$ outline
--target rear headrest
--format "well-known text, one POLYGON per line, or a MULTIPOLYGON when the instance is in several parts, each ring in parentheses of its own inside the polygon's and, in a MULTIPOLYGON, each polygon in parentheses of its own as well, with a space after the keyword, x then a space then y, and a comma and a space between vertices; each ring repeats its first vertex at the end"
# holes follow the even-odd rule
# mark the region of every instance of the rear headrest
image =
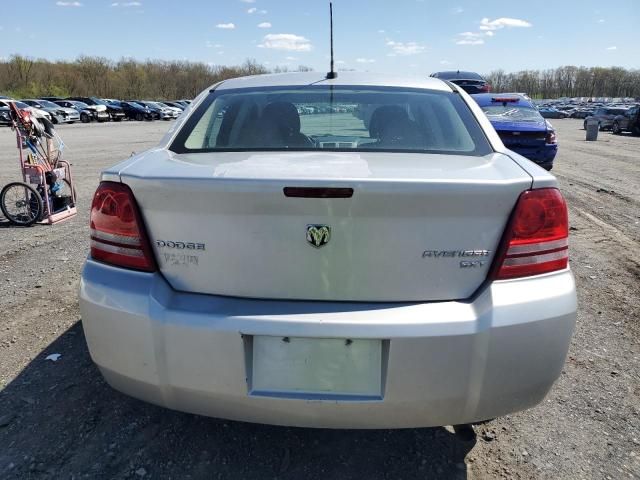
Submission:
POLYGON ((398 126, 407 125, 410 121, 409 117, 405 109, 396 105, 385 105, 377 108, 372 115, 369 124, 370 138, 379 138, 386 127, 393 125, 398 126))
POLYGON ((300 118, 297 109, 292 103, 288 102, 279 101, 268 104, 263 110, 262 115, 262 121, 270 123, 272 122, 278 126, 278 129, 285 130, 288 135, 300 132, 300 118))

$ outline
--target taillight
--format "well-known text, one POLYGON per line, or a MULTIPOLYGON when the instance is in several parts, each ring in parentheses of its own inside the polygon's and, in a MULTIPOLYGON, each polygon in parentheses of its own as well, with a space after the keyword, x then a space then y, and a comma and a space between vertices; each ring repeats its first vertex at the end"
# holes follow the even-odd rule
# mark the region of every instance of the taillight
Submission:
POLYGON ((123 184, 114 182, 101 182, 93 197, 90 215, 90 224, 91 244, 90 253, 92 258, 103 262, 122 267, 145 271, 154 271, 156 267, 154 259, 134 196, 129 187, 123 184))
POLYGON ((548 131, 545 137, 545 143, 548 144, 555 144, 557 143, 557 139, 556 135, 554 131, 548 131))
POLYGON ((481 88, 480 90, 483 92, 487 93, 491 91, 490 86, 488 83, 485 83, 481 88))
POLYGON ((495 264, 492 276, 495 280, 509 279, 536 275, 565 269, 568 264, 568 218, 566 202, 557 188, 543 188, 523 192, 520 196, 505 232, 501 248, 495 264))

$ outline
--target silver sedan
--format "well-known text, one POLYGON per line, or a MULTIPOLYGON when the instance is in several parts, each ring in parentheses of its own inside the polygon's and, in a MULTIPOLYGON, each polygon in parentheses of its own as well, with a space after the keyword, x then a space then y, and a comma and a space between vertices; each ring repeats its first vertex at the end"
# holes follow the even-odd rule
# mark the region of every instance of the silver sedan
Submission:
POLYGON ((184 411, 251 422, 328 428, 399 428, 471 423, 529 408, 542 401, 562 371, 576 319, 576 289, 568 261, 567 208, 554 176, 505 147, 474 100, 458 87, 434 78, 408 78, 341 72, 335 79, 311 72, 230 79, 203 91, 157 146, 104 171, 91 208, 91 252, 82 274, 79 306, 91 356, 108 382, 116 389, 149 402, 184 411))

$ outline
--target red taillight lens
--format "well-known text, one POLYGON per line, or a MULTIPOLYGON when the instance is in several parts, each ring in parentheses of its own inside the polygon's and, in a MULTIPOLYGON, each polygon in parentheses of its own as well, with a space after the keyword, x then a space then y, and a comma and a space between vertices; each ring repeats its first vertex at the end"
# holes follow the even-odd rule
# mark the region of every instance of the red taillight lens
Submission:
POLYGON ((548 131, 546 135, 545 140, 546 144, 555 144, 557 143, 557 139, 556 135, 554 131, 548 131))
POLYGON ((103 262, 122 267, 146 271, 154 271, 156 266, 134 196, 129 187, 121 183, 109 182, 101 182, 93 198, 90 215, 91 241, 90 253, 92 258, 103 262))
POLYGON ((534 275, 565 269, 568 264, 568 218, 566 202, 557 188, 545 188, 522 192, 504 235, 503 242, 500 253, 496 260, 493 276, 496 280, 509 279, 534 275))
POLYGON ((487 83, 481 87, 481 91, 487 93, 491 91, 490 85, 487 83))

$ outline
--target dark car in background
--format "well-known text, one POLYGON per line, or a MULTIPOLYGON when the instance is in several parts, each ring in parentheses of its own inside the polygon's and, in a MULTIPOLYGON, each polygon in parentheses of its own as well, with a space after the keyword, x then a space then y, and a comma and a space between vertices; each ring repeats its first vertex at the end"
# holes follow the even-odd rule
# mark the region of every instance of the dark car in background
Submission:
POLYGON ((477 94, 472 96, 484 112, 506 147, 536 163, 547 170, 552 170, 554 159, 557 153, 558 147, 555 131, 552 126, 539 112, 527 96, 515 93, 503 93, 499 94, 477 94))
POLYGON ((593 115, 595 111, 595 109, 582 108, 576 108, 575 110, 571 112, 570 117, 573 118, 584 119, 589 116, 593 115))
POLYGON ((598 124, 599 130, 603 131, 606 130, 611 130, 613 126, 614 119, 618 116, 624 115, 628 108, 629 107, 598 107, 595 111, 591 116, 585 118, 583 125, 584 129, 586 129, 588 120, 597 120, 598 124))
POLYGON ((622 114, 615 117, 612 124, 612 133, 616 134, 620 134, 623 132, 630 132, 635 135, 640 135, 640 103, 626 110, 627 111, 622 114))
POLYGON ((477 72, 459 71, 446 71, 433 73, 429 76, 452 82, 459 86, 467 92, 467 93, 472 94, 486 93, 491 91, 489 83, 480 75, 477 72))
POLYGON ((567 118, 571 115, 566 112, 553 107, 541 107, 537 109, 543 118, 562 119, 567 118))
POLYGON ((110 104, 115 105, 121 108, 129 120, 143 121, 144 120, 153 120, 154 116, 150 109, 143 106, 135 102, 115 101, 115 100, 110 102, 110 104))

